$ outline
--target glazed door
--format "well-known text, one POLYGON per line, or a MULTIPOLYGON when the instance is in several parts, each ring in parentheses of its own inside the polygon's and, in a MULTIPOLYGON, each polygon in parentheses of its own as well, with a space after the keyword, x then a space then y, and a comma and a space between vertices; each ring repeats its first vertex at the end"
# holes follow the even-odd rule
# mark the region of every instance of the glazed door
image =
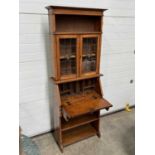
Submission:
POLYGON ((100 39, 99 41, 100 36, 98 35, 82 35, 81 38, 81 42, 80 40, 81 45, 81 49, 80 52, 81 50, 80 63, 80 75, 83 76, 87 76, 95 74, 98 74, 99 72, 99 61, 100 53, 100 49, 99 44, 100 46, 100 39))
POLYGON ((61 35, 57 36, 57 50, 58 66, 58 75, 59 79, 61 79, 76 78, 78 75, 78 51, 77 53, 79 43, 78 38, 76 35, 61 35))

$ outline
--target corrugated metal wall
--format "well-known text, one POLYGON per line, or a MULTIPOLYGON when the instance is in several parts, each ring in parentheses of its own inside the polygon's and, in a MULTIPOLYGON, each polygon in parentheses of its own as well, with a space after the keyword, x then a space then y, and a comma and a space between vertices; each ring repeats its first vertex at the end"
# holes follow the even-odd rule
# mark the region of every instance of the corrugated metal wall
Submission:
MULTIPOLYGON (((133 79, 134 81, 134 0, 91 0, 87 1, 79 0, 71 1, 73 0, 63 0, 65 1, 57 0, 56 2, 53 0, 20 0, 20 70, 20 124, 23 129, 23 132, 27 135, 32 136, 49 131, 52 127, 51 123, 52 119, 50 116, 49 103, 49 95, 48 72, 48 62, 47 53, 50 50, 48 34, 49 34, 47 10, 46 11, 45 6, 52 5, 60 5, 82 7, 97 7, 108 8, 109 10, 105 12, 104 23, 104 29, 102 43, 101 68, 100 72, 104 74, 101 80, 103 87, 105 98, 107 98, 114 106, 109 112, 115 111, 123 108, 128 101, 132 105, 134 105, 134 83, 130 84, 130 80, 133 79)), ((102 111, 102 114, 108 113, 106 111, 102 111)))

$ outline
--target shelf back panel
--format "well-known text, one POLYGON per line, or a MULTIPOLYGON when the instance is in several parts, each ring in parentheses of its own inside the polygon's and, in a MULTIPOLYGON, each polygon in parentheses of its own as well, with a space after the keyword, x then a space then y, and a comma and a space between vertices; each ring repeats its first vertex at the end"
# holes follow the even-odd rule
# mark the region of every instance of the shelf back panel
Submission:
POLYGON ((71 15, 56 15, 56 32, 101 32, 101 17, 99 16, 87 16, 71 15))

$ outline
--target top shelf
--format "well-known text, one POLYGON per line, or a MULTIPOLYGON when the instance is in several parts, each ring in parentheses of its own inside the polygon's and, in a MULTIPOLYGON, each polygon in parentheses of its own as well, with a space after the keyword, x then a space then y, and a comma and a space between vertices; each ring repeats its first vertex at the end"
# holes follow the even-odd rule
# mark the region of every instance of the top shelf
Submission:
POLYGON ((78 34, 102 34, 102 32, 88 32, 84 31, 86 32, 54 32, 50 34, 59 35, 65 35, 78 34))
POLYGON ((100 16, 92 16, 82 15, 84 16, 78 15, 67 15, 57 14, 59 15, 55 15, 54 22, 55 20, 55 29, 52 31, 50 32, 53 34, 79 34, 90 33, 88 34, 101 33, 102 31, 102 17, 100 16))

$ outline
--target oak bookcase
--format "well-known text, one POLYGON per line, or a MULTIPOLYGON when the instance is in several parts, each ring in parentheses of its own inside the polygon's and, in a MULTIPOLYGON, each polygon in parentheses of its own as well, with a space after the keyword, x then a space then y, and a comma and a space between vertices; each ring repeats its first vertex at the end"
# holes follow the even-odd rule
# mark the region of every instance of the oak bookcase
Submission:
POLYGON ((51 6, 47 6, 49 18, 49 24, 51 43, 51 64, 52 62, 51 70, 53 71, 51 77, 52 81, 54 84, 54 99, 53 103, 54 111, 53 118, 54 116, 54 135, 55 139, 63 153, 63 147, 68 145, 89 137, 96 135, 100 138, 100 131, 99 127, 100 117, 100 110, 104 109, 108 110, 113 105, 103 98, 103 95, 100 82, 100 78, 101 74, 99 73, 100 63, 101 41, 102 28, 103 14, 106 9, 78 8, 73 7, 51 6))

